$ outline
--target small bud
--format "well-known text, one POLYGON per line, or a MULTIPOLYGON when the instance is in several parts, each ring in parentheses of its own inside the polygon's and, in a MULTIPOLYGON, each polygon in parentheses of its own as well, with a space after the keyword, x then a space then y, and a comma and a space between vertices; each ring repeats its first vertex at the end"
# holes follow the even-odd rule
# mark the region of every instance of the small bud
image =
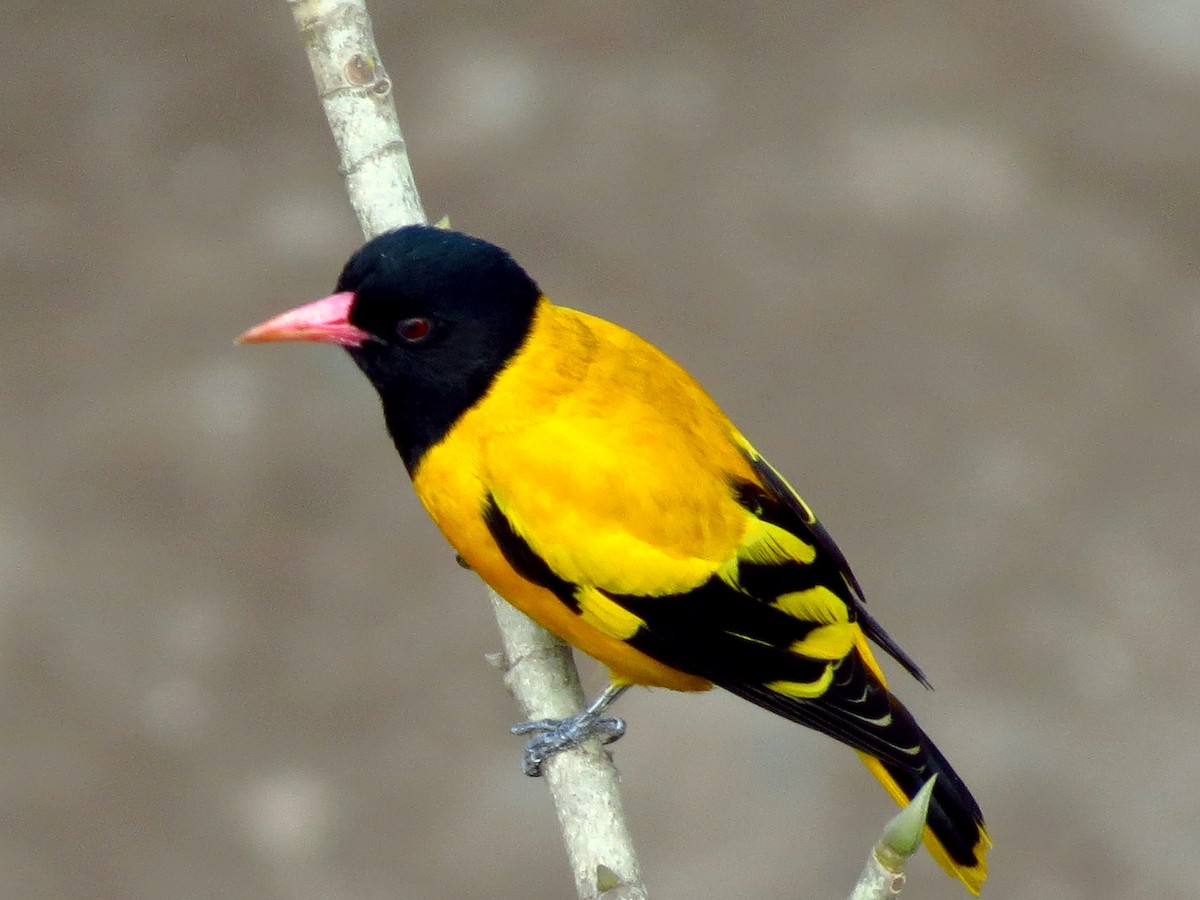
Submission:
POLYGON ((599 893, 603 893, 611 890, 615 888, 621 883, 618 875, 612 870, 604 864, 598 864, 596 872, 596 885, 599 893))
POLYGON ((889 854, 901 861, 912 855, 920 846, 923 836, 929 806, 936 779, 934 774, 906 806, 886 825, 876 850, 881 854, 889 854))

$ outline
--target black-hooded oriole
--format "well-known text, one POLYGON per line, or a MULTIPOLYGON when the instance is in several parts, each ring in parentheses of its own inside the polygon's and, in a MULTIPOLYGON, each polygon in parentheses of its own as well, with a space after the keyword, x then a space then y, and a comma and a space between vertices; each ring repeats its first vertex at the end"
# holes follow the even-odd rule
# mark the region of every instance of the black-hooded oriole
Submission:
POLYGON ((814 728, 854 748, 895 800, 903 803, 936 774, 925 840, 932 855, 975 894, 985 878, 989 840, 977 802, 943 756, 889 689, 867 641, 873 641, 923 683, 921 671, 866 611, 861 588, 838 547, 804 501, 733 425, 689 373, 651 344, 612 323, 551 303, 508 253, 487 242, 448 230, 412 225, 373 238, 349 259, 331 296, 271 319, 243 335, 243 341, 309 340, 343 345, 381 396, 386 424, 423 504, 463 561, 508 601, 561 638, 608 666, 616 689, 635 683, 692 692, 718 685, 792 721, 814 728))

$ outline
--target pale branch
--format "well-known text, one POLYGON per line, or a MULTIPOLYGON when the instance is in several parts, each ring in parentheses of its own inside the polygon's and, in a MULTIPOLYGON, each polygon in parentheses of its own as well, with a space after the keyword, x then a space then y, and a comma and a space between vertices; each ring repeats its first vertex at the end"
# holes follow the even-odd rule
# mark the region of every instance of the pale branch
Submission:
MULTIPOLYGON (((305 46, 318 90, 338 151, 349 197, 366 238, 403 225, 426 222, 395 111, 391 81, 382 64, 365 4, 359 0, 288 0, 305 46)), ((614 900, 646 900, 618 789, 616 772, 606 752, 596 746, 586 746, 556 755, 544 765, 545 777, 558 815, 580 898, 614 900)), ((570 649, 490 591, 508 660, 505 682, 529 719, 560 718, 579 711, 584 698, 570 649)), ((520 772, 514 752, 514 773, 520 772)))
MULTIPOLYGON (((645 900, 646 895, 620 797, 617 772, 607 752, 593 739, 580 746, 552 755, 543 766, 567 846, 579 898, 616 898, 618 889, 623 900, 645 900)), ((492 602, 504 641, 505 681, 529 719, 566 717, 580 711, 585 701, 570 649, 492 592, 492 602)))
POLYGON ((426 222, 396 114, 391 83, 375 44, 371 22, 364 3, 357 0, 287 0, 304 44, 323 107, 336 144, 349 197, 365 236, 370 237, 399 226, 426 222))

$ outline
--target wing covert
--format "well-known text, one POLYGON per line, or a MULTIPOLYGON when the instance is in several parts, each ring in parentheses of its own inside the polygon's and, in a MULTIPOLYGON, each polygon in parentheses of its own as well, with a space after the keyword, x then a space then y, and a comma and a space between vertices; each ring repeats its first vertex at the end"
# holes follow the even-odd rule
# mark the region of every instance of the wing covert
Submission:
MULTIPOLYGON (((773 466, 739 435, 738 444, 771 501, 763 506, 784 529, 790 527, 812 542, 826 558, 824 569, 827 576, 835 575, 831 580, 845 585, 845 591, 837 591, 851 608, 864 633, 924 686, 930 687, 929 681, 916 663, 886 632, 868 611, 863 590, 844 555, 834 540, 800 496, 773 466)), ((753 496, 757 484, 743 489, 743 502, 749 505, 760 501, 753 496)))

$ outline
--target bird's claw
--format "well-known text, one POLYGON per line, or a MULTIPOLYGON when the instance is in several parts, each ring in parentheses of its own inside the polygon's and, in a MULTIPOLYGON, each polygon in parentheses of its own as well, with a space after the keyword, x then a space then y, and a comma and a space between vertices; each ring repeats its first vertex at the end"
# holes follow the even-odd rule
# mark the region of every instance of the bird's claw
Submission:
POLYGON ((545 719, 523 722, 511 727, 513 735, 538 734, 526 743, 523 759, 523 769, 526 775, 536 777, 541 776, 543 765, 552 755, 578 745, 589 738, 597 737, 603 745, 617 740, 625 733, 626 723, 621 717, 599 716, 587 710, 577 715, 563 719, 545 719))

